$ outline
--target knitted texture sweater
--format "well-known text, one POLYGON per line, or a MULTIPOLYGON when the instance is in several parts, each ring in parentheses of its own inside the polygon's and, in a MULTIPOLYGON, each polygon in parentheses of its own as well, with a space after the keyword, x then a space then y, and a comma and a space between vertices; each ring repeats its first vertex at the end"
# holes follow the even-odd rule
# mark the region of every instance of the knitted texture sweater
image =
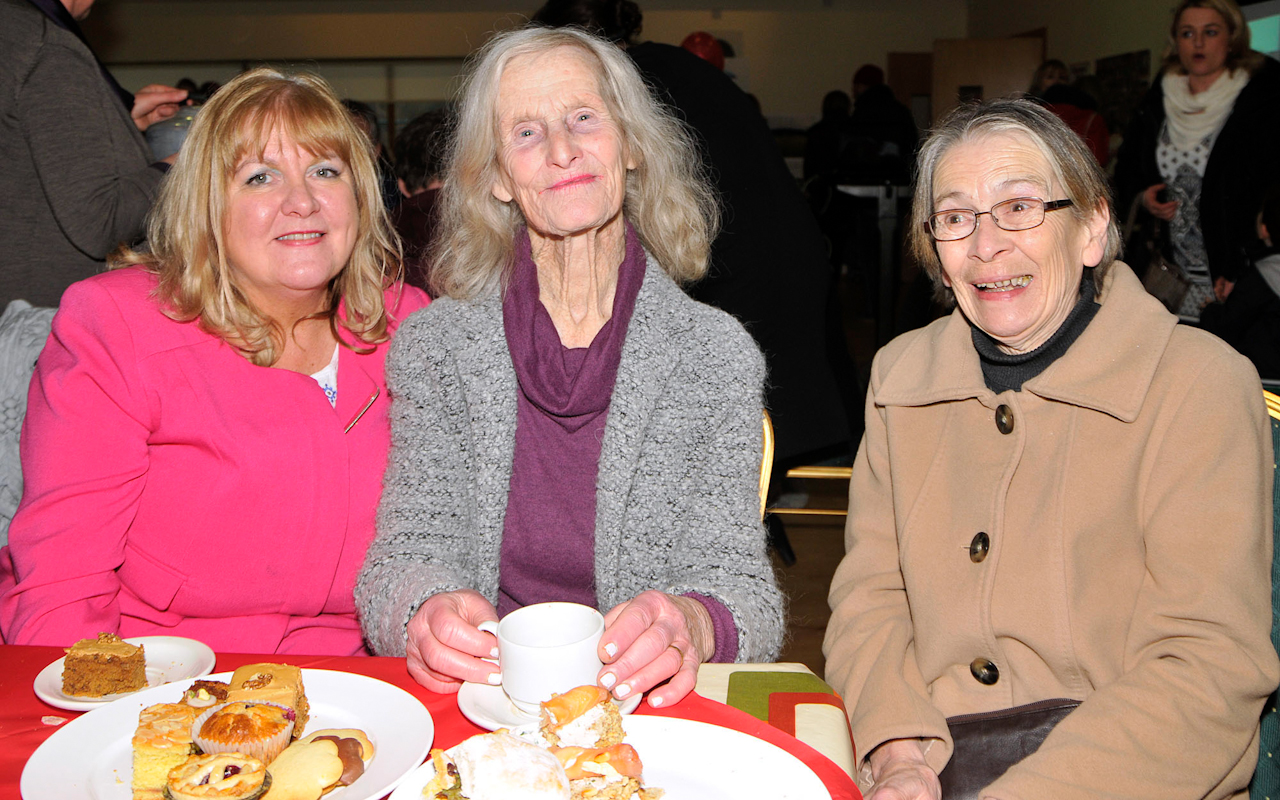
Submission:
MULTIPOLYGON (((602 443, 596 487, 595 578, 599 607, 604 611, 651 588, 674 594, 696 592, 716 599, 732 613, 737 628, 739 661, 774 661, 784 632, 784 606, 766 550, 759 510, 758 480, 762 451, 763 358, 750 336, 732 316, 689 299, 650 257, 624 344, 602 443)), ((356 586, 356 600, 368 644, 379 655, 404 655, 407 622, 432 594, 471 587, 497 605, 500 547, 514 452, 517 383, 504 333, 500 298, 494 296, 468 303, 443 297, 402 324, 388 356, 388 383, 392 396, 392 444, 375 538, 356 586)))

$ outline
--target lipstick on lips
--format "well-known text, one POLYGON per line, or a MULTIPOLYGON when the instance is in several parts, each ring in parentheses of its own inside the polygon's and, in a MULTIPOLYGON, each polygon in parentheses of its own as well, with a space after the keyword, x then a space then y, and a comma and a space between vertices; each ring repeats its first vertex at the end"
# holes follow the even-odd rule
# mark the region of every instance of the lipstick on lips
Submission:
POLYGON ((549 187, 550 190, 557 190, 567 188, 592 182, 596 180, 596 176, 591 174, 583 174, 564 179, 556 183, 549 187))

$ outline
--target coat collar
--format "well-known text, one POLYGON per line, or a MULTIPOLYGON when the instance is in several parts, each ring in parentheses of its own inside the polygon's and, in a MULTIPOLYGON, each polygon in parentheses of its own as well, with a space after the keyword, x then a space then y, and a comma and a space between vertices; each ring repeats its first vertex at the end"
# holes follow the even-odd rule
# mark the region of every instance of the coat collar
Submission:
MULTIPOLYGON (((1098 300, 1102 306, 1096 317, 1063 356, 1040 375, 1024 384, 1023 390, 1047 399, 1093 409, 1129 423, 1137 417, 1178 319, 1147 293, 1128 265, 1116 261, 1105 280, 1098 300)), ((918 332, 892 367, 875 399, 883 406, 915 406, 974 398, 990 401, 996 397, 984 384, 978 355, 972 344, 970 326, 958 308, 951 316, 918 332)))

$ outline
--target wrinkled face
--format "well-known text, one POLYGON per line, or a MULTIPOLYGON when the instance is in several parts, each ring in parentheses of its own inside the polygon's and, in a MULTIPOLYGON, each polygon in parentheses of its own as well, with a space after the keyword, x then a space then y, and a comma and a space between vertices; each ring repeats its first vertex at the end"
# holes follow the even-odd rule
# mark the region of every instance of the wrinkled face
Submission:
MULTIPOLYGON (((1043 344, 1063 323, 1078 298, 1084 265, 1097 265, 1104 251, 1107 211, 1095 212, 1084 225, 1069 210, 1049 211, 1038 228, 1013 232, 1000 229, 987 214, 978 218, 977 230, 962 240, 936 243, 946 283, 953 290, 958 304, 968 320, 998 341, 1007 352, 1028 352, 1043 344)), ((1014 198, 1033 197, 1048 201, 1065 199, 1064 191, 1044 155, 1027 134, 1013 132, 990 134, 956 144, 944 153, 936 168, 933 185, 933 211, 960 209, 987 211, 994 205, 1014 198)))
POLYGON ((502 202, 516 201, 529 226, 532 236, 558 238, 600 229, 620 219, 625 192, 627 171, 635 167, 619 127, 602 98, 593 66, 586 55, 572 47, 560 47, 541 53, 516 57, 509 62, 500 78, 497 113, 499 178, 491 191, 502 202))
POLYGON ((1214 9, 1192 7, 1184 10, 1179 18, 1175 32, 1180 63, 1189 76, 1197 78, 1213 78, 1224 70, 1229 51, 1230 30, 1226 20, 1214 9))
POLYGON ((247 153, 228 180, 224 218, 224 238, 227 260, 240 285, 254 303, 267 312, 282 302, 293 303, 303 298, 322 295, 331 279, 337 276, 350 260, 357 237, 358 215, 353 177, 347 164, 335 155, 316 155, 300 147, 292 136, 276 129, 262 154, 247 153))

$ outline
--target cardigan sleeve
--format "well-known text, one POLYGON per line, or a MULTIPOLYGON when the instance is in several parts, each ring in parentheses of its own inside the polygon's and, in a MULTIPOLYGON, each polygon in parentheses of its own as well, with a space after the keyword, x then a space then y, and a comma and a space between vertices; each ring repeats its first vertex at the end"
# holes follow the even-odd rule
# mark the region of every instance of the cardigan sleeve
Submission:
POLYGON ((702 468, 690 471, 698 480, 690 487, 693 497, 681 523, 686 530, 677 549, 667 557, 670 585, 662 589, 668 593, 701 595, 721 603, 731 616, 732 625, 717 626, 717 636, 737 635, 736 652, 717 640, 715 658, 747 662, 776 660, 785 630, 785 603, 777 587, 759 511, 759 474, 762 455, 764 360, 753 340, 737 322, 725 316, 711 337, 713 350, 723 349, 723 353, 700 359, 699 375, 683 388, 688 403, 723 409, 698 454, 703 461, 702 468))
POLYGON ((835 572, 829 598, 832 611, 825 638, 826 679, 846 701, 859 768, 855 778, 864 790, 870 785, 870 770, 865 757, 880 744, 893 739, 922 739, 929 764, 939 772, 950 756, 951 741, 943 714, 932 705, 927 685, 916 663, 914 631, 900 564, 885 413, 875 402, 886 360, 882 351, 872 369, 873 383, 867 396, 864 437, 853 464, 845 533, 846 555, 835 572))
POLYGON ((449 304, 439 299, 425 312, 410 317, 399 329, 387 357, 387 381, 392 396, 391 445, 378 514, 377 533, 367 552, 355 589, 356 604, 367 641, 376 655, 404 656, 407 624, 419 607, 434 593, 479 587, 474 574, 466 575, 460 560, 467 555, 483 555, 485 546, 477 541, 474 504, 468 502, 472 480, 467 458, 468 418, 457 367, 435 335, 430 320, 449 304))
POLYGON ((1166 428, 1152 437, 1151 471, 1138 505, 1146 550, 1145 573, 1124 647, 1124 674, 1117 680, 1096 690, 1048 736, 1041 748, 982 793, 999 800, 1112 796, 1131 798, 1225 798, 1246 786, 1256 764, 1259 711, 1280 678, 1275 651, 1271 643, 1272 463, 1270 428, 1255 372, 1246 360, 1215 342, 1218 353, 1194 378, 1169 396, 1151 399, 1175 410, 1166 428))
POLYGON ((102 77, 89 52, 49 40, 40 50, 40 55, 19 91, 15 116, 20 120, 43 194, 66 238, 86 256, 101 261, 118 244, 135 240, 143 234, 145 219, 165 175, 158 169, 149 168, 144 143, 102 77))
POLYGON ((20 446, 25 483, 23 500, 9 530, 9 575, 0 604, 4 641, 15 644, 63 645, 101 631, 118 631, 120 615, 117 596, 120 584, 115 571, 124 561, 127 530, 136 511, 148 470, 148 438, 153 418, 138 370, 130 325, 111 293, 91 282, 75 284, 65 293, 47 344, 36 364, 20 446))

